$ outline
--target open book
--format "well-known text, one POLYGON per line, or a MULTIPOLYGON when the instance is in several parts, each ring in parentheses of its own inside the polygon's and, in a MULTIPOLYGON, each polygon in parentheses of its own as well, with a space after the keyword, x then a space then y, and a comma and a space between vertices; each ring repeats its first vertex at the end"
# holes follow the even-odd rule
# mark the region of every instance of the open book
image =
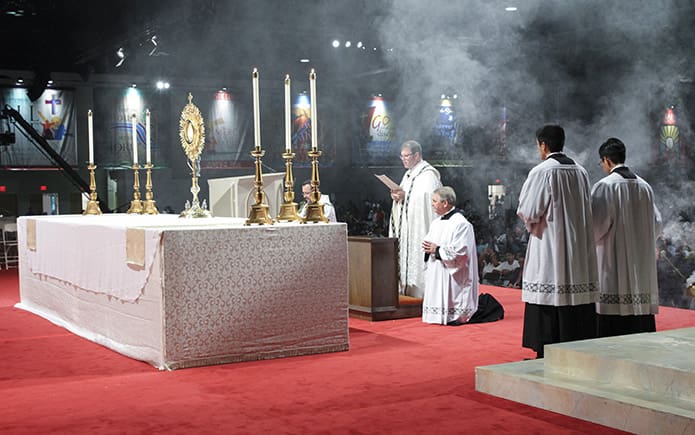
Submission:
POLYGON ((385 185, 391 190, 398 190, 402 188, 386 175, 382 174, 380 175, 374 174, 376 178, 377 178, 385 185))

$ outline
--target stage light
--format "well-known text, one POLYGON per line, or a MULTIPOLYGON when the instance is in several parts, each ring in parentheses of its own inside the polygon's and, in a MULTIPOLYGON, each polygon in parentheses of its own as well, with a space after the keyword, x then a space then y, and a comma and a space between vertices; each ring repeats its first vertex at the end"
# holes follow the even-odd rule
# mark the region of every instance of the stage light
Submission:
POLYGON ((307 58, 303 58, 298 61, 301 63, 309 63, 310 61, 311 60, 307 58))
POLYGON ((116 57, 120 60, 116 63, 115 67, 120 67, 124 62, 126 57, 125 54, 123 47, 119 47, 116 53, 116 57))
POLYGON ((22 77, 18 77, 16 81, 17 84, 19 85, 24 83, 24 79, 22 77))
POLYGON ((153 47, 151 51, 149 52, 149 56, 153 56, 158 48, 157 37, 155 34, 150 40, 150 41, 153 45, 153 47))
POLYGON ((137 88, 137 84, 135 83, 131 83, 131 88, 137 88))
POLYGON ((6 186, 4 185, 0 185, 0 192, 6 192, 6 186))
POLYGON ((340 41, 338 40, 333 40, 332 45, 334 48, 338 48, 340 45, 340 41))
POLYGON ((48 87, 49 85, 49 87, 53 85, 54 81, 52 80, 48 80, 47 85, 48 87))
POLYGON ((347 48, 351 47, 351 41, 346 41, 345 43, 345 47, 347 48))
POLYGON ((41 185, 40 187, 40 191, 47 191, 47 186, 45 185, 41 185))
POLYGON ((156 84, 156 88, 159 90, 169 89, 170 87, 170 83, 162 80, 159 80, 156 84))
POLYGON ((505 10, 505 11, 512 12, 517 11, 517 7, 511 6, 510 7, 506 7, 505 10))
POLYGON ((358 47, 356 48, 363 48, 363 43, 360 41, 358 41, 356 46, 358 47))

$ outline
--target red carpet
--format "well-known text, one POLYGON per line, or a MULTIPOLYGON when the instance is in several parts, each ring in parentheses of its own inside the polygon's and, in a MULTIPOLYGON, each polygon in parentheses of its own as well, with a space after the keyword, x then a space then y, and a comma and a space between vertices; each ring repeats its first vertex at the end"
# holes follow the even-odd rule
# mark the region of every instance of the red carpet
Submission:
MULTIPOLYGON (((475 366, 517 361, 534 355, 521 347, 522 307, 519 290, 483 286, 484 291, 494 294, 506 309, 505 319, 497 323, 448 327, 425 325, 418 319, 372 322, 350 319, 350 352, 345 352, 161 372, 145 363, 135 361, 76 336, 36 316, 12 307, 19 299, 16 271, 1 271, 0 282, 0 434, 71 433, 107 434, 200 433, 330 433, 368 434, 375 433, 523 433, 554 434, 587 433, 621 433, 608 428, 482 394, 474 391, 474 370, 475 366)), ((658 330, 695 326, 694 311, 664 308, 657 320, 658 330)))

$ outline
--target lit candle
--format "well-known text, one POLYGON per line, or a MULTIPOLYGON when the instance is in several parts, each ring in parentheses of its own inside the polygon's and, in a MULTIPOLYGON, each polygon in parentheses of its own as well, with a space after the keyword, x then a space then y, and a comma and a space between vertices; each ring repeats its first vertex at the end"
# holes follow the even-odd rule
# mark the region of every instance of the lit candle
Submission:
POLYGON ((132 118, 132 137, 133 145, 133 164, 136 165, 138 164, 138 160, 137 139, 137 118, 135 113, 133 113, 132 118))
POLYGON ((146 162, 147 164, 151 164, 151 160, 150 131, 150 112, 148 108, 146 111, 146 162))
POLYGON ((260 135, 260 125, 259 102, 259 76, 258 72, 256 68, 254 68, 252 76, 253 90, 253 105, 254 127, 254 144, 256 149, 260 150, 261 146, 260 135))
POLYGON ((292 153, 291 132, 292 128, 291 121, 291 98, 290 85, 291 83, 289 75, 286 75, 285 82, 285 135, 286 153, 292 153))
POLYGON ((317 151, 317 130, 316 99, 316 75, 314 69, 312 69, 310 75, 310 97, 311 109, 310 113, 311 121, 311 137, 312 151, 317 151))
POLYGON ((89 165, 93 165, 94 161, 93 136, 93 114, 91 108, 88 112, 88 123, 89 157, 89 165))

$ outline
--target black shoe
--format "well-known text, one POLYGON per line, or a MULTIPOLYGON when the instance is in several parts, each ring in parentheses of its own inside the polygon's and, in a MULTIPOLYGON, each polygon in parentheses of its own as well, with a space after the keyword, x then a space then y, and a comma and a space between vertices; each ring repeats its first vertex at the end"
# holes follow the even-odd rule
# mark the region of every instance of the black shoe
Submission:
POLYGON ((456 319, 458 320, 451 321, 446 324, 448 326, 459 326, 463 324, 460 320, 456 319))

